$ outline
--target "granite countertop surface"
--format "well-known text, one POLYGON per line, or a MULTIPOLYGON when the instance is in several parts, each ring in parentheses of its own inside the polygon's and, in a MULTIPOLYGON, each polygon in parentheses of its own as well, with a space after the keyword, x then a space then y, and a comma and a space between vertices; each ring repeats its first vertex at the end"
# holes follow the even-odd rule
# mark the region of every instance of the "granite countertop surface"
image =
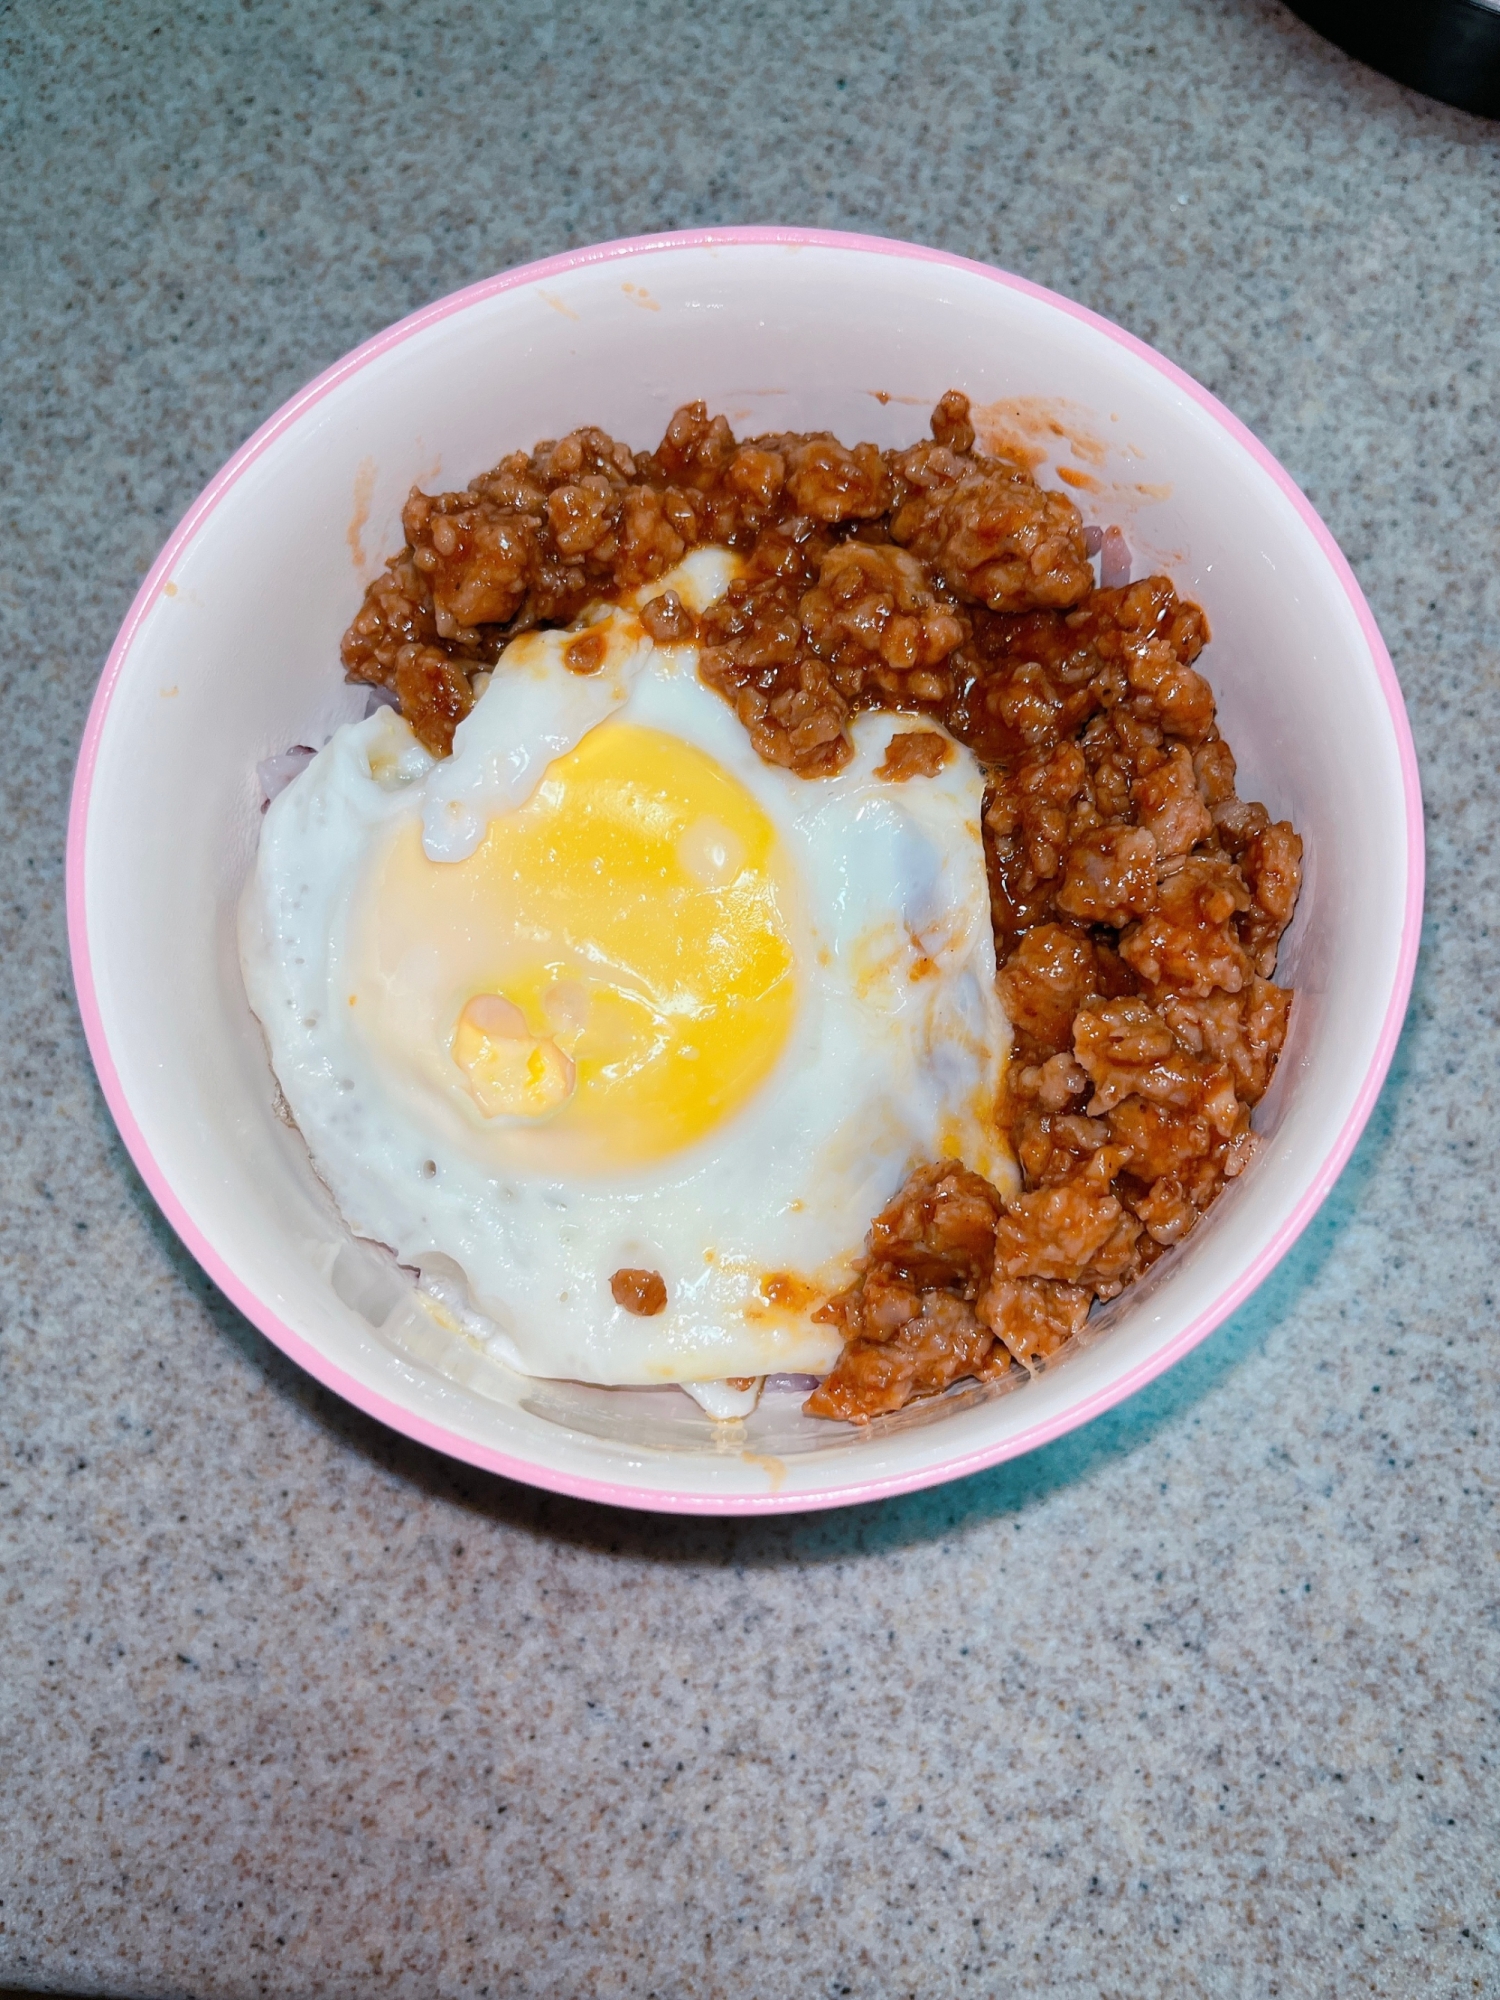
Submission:
POLYGON ((933 0, 712 9, 666 0, 199 5, 63 0, 0 14, 5 199, 0 214, 5 836, 0 1313, 0 1987, 106 1995, 1207 1996, 1500 1994, 1500 1541, 1494 1230, 1500 599, 1500 128, 1432 104, 1349 62, 1269 0, 933 0), (1111 315, 1210 385, 1288 464, 1345 546, 1386 633, 1411 710, 1426 789, 1431 876, 1425 946, 1403 1043, 1367 1135, 1314 1228, 1238 1317, 1135 1401, 1029 1458, 940 1491, 827 1516, 729 1525, 632 1516, 540 1496, 409 1445, 321 1391, 234 1313, 179 1246, 124 1155, 93 1078, 71 996, 61 855, 70 770, 97 670, 140 577, 180 512, 234 446, 309 375, 413 306, 523 258, 654 227, 770 219, 906 235, 1008 266, 1111 315))

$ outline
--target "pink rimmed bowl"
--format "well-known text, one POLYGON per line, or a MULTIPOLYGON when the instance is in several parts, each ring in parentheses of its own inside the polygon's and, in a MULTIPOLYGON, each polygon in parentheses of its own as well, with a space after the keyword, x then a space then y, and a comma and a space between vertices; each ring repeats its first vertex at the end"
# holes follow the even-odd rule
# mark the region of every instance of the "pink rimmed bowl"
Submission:
POLYGON ((1109 1408, 1171 1366, 1249 1296, 1306 1227, 1349 1155, 1373 1105, 1399 1034, 1417 950, 1422 895, 1422 802, 1399 686, 1372 616, 1331 534, 1275 459, 1209 393, 1140 342, 1079 306, 1005 273, 913 245, 823 232, 731 228, 600 245, 502 274, 421 310, 344 358, 269 419, 196 499, 145 580, 109 656, 88 721, 75 782, 67 853, 70 939, 81 1012, 104 1092, 138 1168, 175 1229, 226 1295, 286 1354, 370 1415, 457 1458, 556 1491, 639 1508, 704 1513, 784 1512, 853 1503, 945 1481, 1035 1448, 1109 1408), (605 1390, 515 1376, 416 1309, 381 1257, 348 1237, 285 1123, 237 968, 234 911, 259 831, 256 762, 297 742, 318 743, 364 704, 340 679, 337 642, 366 582, 400 541, 399 508, 413 481, 458 486, 506 452, 589 420, 641 447, 655 442, 675 404, 702 395, 743 433, 815 427, 891 445, 919 436, 936 396, 956 384, 983 410, 983 430, 1030 449, 1046 483, 1069 483, 1090 521, 1122 526, 1140 572, 1162 567, 1208 611, 1214 639, 1204 660, 1247 795, 1294 820, 1307 841, 1306 883, 1278 974, 1298 989, 1288 1048, 1256 1119, 1263 1150, 1185 1245, 1091 1323, 1087 1336, 1036 1381, 960 1390, 861 1432, 804 1419, 794 1392, 772 1392, 742 1429, 714 1429, 678 1391, 605 1390))

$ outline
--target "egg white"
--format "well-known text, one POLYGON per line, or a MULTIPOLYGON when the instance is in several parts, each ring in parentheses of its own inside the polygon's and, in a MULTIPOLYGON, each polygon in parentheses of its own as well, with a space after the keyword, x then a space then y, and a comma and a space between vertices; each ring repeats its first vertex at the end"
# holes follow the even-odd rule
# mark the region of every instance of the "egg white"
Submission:
MULTIPOLYGON (((468 1331, 520 1372, 603 1383, 697 1382, 828 1369, 841 1343, 803 1304, 771 1304, 761 1287, 769 1273, 793 1273, 822 1295, 849 1281, 870 1221, 916 1162, 956 1150, 1003 1185, 1015 1174, 989 1119, 1010 1039, 998 997, 980 823, 982 776, 972 755, 958 744, 937 774, 893 784, 874 777, 893 732, 929 724, 875 712, 854 719, 852 761, 836 778, 808 780, 760 762, 734 712, 698 679, 696 645, 653 646, 629 607, 592 615, 609 648, 602 672, 583 678, 561 664, 568 633, 532 634, 509 650, 458 736, 453 757, 436 764, 390 709, 346 726, 270 806, 240 915, 243 975, 284 1097, 350 1229, 391 1248, 468 1331), (474 849, 490 817, 524 804, 548 764, 613 715, 663 732, 712 756, 748 791, 772 823, 796 890, 792 923, 797 997, 793 1029, 770 1075, 750 1101, 692 1146, 646 1166, 570 1180, 527 1169, 503 1127, 487 1130, 385 1074, 346 995, 353 979, 351 910, 372 863, 404 821, 420 820, 430 860, 458 860, 474 849), (669 1305, 655 1317, 632 1316, 613 1302, 608 1279, 622 1266, 660 1271, 669 1305)), ((733 559, 708 550, 682 567, 682 595, 699 606, 724 587, 733 559)))

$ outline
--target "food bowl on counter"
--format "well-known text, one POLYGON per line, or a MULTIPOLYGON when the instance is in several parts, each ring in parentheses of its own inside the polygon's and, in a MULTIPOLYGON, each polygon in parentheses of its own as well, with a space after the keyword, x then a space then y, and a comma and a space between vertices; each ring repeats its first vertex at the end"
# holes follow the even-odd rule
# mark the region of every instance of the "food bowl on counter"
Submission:
POLYGON ((468 1462, 559 1492, 631 1507, 706 1514, 792 1511, 860 1502, 949 1480, 1035 1448, 1111 1407, 1173 1364, 1247 1298, 1306 1227, 1354 1147, 1392 1056, 1410 987, 1422 908, 1421 805, 1411 738, 1394 673, 1370 612, 1333 538, 1284 470, 1214 398, 1147 346, 1081 307, 1006 273, 913 245, 818 232, 740 228, 600 245, 509 272, 440 301, 366 343, 293 398, 231 459, 189 510, 146 579, 111 651, 88 722, 75 785, 67 855, 70 935, 81 1011, 105 1095, 140 1172, 180 1236, 223 1291, 270 1339, 327 1386, 406 1435, 468 1462), (1206 613, 1213 639, 1203 661, 1245 794, 1296 826, 1306 846, 1302 890, 1275 975, 1297 993, 1279 1066, 1254 1115, 1255 1155, 1187 1237, 1093 1315, 1044 1368, 970 1381, 863 1425, 830 1422, 804 1412, 805 1385, 773 1373, 750 1413, 718 1422, 671 1384, 625 1388, 519 1373, 456 1312, 433 1312, 389 1254, 346 1229, 287 1114, 241 974, 237 914, 263 826, 258 769, 364 715, 368 690, 345 683, 338 645, 367 585, 402 540, 401 509, 413 485, 460 487, 503 456, 588 421, 645 450, 684 401, 699 397, 741 436, 819 430, 893 450, 921 437, 937 400, 959 386, 993 438, 1082 508, 1103 562, 1166 575, 1206 613))

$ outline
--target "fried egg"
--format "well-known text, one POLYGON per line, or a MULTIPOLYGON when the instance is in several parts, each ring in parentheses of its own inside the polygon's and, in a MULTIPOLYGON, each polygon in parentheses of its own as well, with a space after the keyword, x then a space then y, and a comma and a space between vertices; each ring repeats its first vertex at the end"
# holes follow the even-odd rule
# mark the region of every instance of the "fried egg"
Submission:
MULTIPOLYGON (((870 1221, 920 1159, 958 1156, 1006 1188, 1015 1178, 994 1118, 1009 1034, 999 1005, 980 824, 982 776, 970 752, 953 742, 939 769, 895 783, 879 775, 893 734, 930 723, 876 712, 854 719, 852 760, 835 778, 808 780, 760 761, 733 710, 699 679, 695 643, 654 644, 630 605, 596 608, 569 631, 530 633, 510 644, 443 762, 433 761, 392 709, 345 726, 270 805, 241 911, 241 965, 282 1092, 322 1176, 353 1233, 389 1246, 446 1312, 520 1372, 609 1384, 714 1382, 830 1368, 841 1340, 814 1310, 852 1277, 870 1221)), ((699 611, 726 588, 737 559, 704 549, 659 583, 699 611)))

